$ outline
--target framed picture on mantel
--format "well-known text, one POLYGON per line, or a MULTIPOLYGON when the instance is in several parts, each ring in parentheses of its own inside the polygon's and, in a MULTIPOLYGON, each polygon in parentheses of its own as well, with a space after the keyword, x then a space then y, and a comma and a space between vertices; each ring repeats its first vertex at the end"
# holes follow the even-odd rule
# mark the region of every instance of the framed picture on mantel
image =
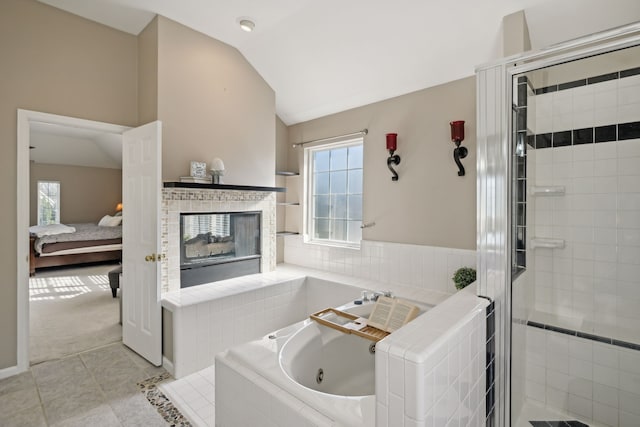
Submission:
POLYGON ((207 174, 206 162, 191 161, 190 166, 190 176, 198 178, 204 178, 208 175, 207 174))

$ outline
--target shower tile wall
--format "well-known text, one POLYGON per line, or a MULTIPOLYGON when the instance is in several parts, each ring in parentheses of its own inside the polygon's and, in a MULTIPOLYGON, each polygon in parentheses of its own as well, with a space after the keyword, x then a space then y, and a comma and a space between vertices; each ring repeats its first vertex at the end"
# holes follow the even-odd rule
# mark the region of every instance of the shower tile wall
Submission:
POLYGON ((565 412, 590 424, 594 422, 600 425, 626 427, 640 427, 640 351, 633 350, 527 326, 526 330, 527 350, 527 358, 525 370, 526 380, 525 390, 526 398, 530 401, 565 412))
POLYGON ((562 333, 524 325, 521 319, 513 325, 514 333, 526 335, 520 341, 526 341, 526 361, 518 381, 525 377, 525 396, 529 400, 570 413, 585 421, 614 426, 639 426, 640 420, 640 351, 568 335, 572 330, 640 344, 640 203, 640 76, 637 71, 587 79, 577 87, 564 89, 565 85, 545 90, 538 89, 529 99, 528 128, 536 135, 527 154, 529 186, 565 186, 565 195, 530 197, 534 214, 528 217, 528 237, 565 239, 564 249, 528 248, 528 276, 520 279, 528 294, 533 289, 533 305, 516 311, 527 315, 526 320, 567 329, 562 333))
POLYGON ((640 222, 640 114, 640 74, 530 97, 529 127, 536 132, 536 149, 528 151, 535 163, 535 186, 565 186, 565 196, 535 198, 534 224, 536 236, 565 239, 565 249, 536 249, 533 254, 535 258, 535 309, 540 322, 638 343, 640 337, 640 222), (552 147, 543 149, 550 133, 552 147))

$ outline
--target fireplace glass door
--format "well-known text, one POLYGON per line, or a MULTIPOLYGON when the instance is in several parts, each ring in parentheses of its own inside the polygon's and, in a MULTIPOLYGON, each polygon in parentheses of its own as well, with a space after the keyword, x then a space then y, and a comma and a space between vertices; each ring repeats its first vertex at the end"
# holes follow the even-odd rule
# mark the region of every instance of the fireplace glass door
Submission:
POLYGON ((261 245, 260 226, 260 212, 229 212, 225 213, 181 213, 181 287, 191 286, 230 278, 260 272, 261 245))

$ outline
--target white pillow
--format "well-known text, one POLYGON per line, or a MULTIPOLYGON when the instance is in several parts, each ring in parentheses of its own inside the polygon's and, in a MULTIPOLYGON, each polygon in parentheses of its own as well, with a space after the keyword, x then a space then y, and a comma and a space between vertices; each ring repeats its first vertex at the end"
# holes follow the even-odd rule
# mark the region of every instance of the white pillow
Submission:
POLYGON ((106 215, 99 221, 98 226, 105 226, 110 227, 119 226, 122 220, 122 217, 113 217, 109 215, 106 215))

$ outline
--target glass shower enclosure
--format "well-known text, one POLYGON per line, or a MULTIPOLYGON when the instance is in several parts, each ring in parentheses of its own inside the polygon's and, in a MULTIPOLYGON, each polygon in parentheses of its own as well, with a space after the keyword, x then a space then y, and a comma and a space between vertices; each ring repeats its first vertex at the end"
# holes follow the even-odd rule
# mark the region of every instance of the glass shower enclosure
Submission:
POLYGON ((640 426, 640 46, 614 46, 610 48, 588 49, 564 59, 546 59, 547 65, 511 75, 510 168, 509 238, 510 280, 510 425, 531 426, 536 422, 563 421, 598 426, 640 426))

